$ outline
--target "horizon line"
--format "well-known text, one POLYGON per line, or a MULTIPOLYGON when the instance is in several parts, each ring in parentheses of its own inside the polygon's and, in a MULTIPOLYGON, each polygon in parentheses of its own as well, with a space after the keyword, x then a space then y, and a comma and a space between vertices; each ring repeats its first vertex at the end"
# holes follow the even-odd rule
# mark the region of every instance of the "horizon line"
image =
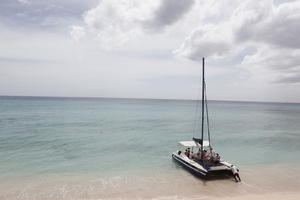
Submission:
MULTIPOLYGON (((109 97, 89 96, 46 96, 42 96, 22 95, 0 95, 0 99, 2 97, 14 97, 19 98, 17 97, 24 98, 66 98, 89 99, 115 99, 142 100, 160 100, 179 101, 198 101, 202 99, 188 99, 181 98, 183 99, 179 99, 173 98, 175 99, 159 98, 149 98, 129 97, 109 97)), ((228 102, 232 102, 251 103, 270 103, 289 104, 300 104, 300 102, 290 102, 270 101, 262 101, 242 100, 222 100, 210 99, 207 101, 213 101, 228 102)))

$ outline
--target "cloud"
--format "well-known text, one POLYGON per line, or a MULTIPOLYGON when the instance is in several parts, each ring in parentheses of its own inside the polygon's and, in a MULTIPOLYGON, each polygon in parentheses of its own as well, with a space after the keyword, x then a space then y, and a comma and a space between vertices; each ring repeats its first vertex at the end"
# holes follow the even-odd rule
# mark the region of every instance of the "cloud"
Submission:
POLYGON ((300 31, 300 2, 293 2, 285 3, 281 4, 276 7, 273 3, 273 1, 268 0, 266 1, 261 1, 254 5, 252 1, 249 1, 245 4, 241 8, 237 9, 232 18, 232 22, 238 22, 234 23, 235 33, 236 39, 241 42, 246 41, 253 41, 275 45, 279 47, 296 48, 300 48, 300 41, 298 38, 298 34, 300 31))
POLYGON ((254 68, 258 72, 265 72, 270 77, 269 81, 274 82, 291 83, 300 82, 300 58, 299 60, 300 40, 299 36, 300 28, 300 1, 287 2, 277 5, 271 0, 258 1, 249 0, 237 4, 235 9, 229 18, 221 23, 212 23, 208 25, 202 21, 199 25, 183 42, 174 52, 177 56, 184 57, 189 59, 196 60, 204 56, 213 59, 217 59, 221 57, 233 57, 240 56, 239 53, 243 49, 251 47, 255 47, 255 53, 251 52, 246 52, 243 56, 242 62, 240 64, 244 69, 253 72, 254 68))
POLYGON ((16 0, 19 2, 25 4, 29 4, 31 2, 28 0, 16 0))
POLYGON ((150 1, 128 0, 102 0, 96 7, 86 12, 83 16, 84 24, 80 26, 76 25, 71 27, 71 34, 76 41, 82 38, 91 38, 95 39, 100 43, 102 48, 107 49, 113 49, 118 48, 131 39, 133 39, 137 36, 143 34, 148 34, 149 30, 152 32, 160 32, 166 27, 174 24, 182 18, 184 14, 188 12, 194 3, 194 0, 156 0, 150 1))
POLYGON ((112 49, 117 48, 127 41, 131 37, 136 34, 139 30, 138 21, 142 20, 146 13, 146 7, 142 7, 144 5, 137 1, 121 0, 102 0, 96 7, 86 12, 83 16, 84 24, 81 26, 76 25, 71 27, 71 36, 77 41, 83 38, 89 38, 96 39, 101 45, 102 49, 112 49))
POLYGON ((204 57, 213 56, 217 57, 225 55, 231 50, 231 36, 227 29, 219 28, 221 27, 212 25, 210 26, 204 26, 200 28, 195 30, 187 37, 179 48, 174 51, 175 54, 188 58, 192 60, 200 60, 204 57))
POLYGON ((30 4, 23 4, 17 1, 5 0, 0 4, 0 56, 0 95, 89 96, 163 98, 194 98, 199 88, 198 78, 201 74, 199 63, 190 61, 200 59, 204 56, 208 56, 207 79, 209 83, 209 99, 284 101, 300 101, 299 72, 300 55, 297 35, 299 24, 299 14, 298 2, 281 3, 285 0, 269 1, 251 1, 237 0, 228 2, 228 0, 185 0, 155 0, 150 1, 134 0, 49 0, 45 1, 29 0, 30 4), (189 59, 173 59, 172 51, 177 47, 175 54, 189 59), (103 49, 112 49, 115 51, 103 51, 103 49))
POLYGON ((189 33, 179 47, 172 52, 177 56, 197 61, 203 57, 207 57, 211 60, 218 62, 226 60, 230 62, 235 61, 234 65, 239 66, 244 70, 249 72, 254 77, 260 77, 259 73, 268 74, 268 81, 273 82, 282 82, 284 83, 299 80, 295 78, 290 79, 285 77, 292 77, 297 76, 299 70, 298 68, 300 61, 292 56, 298 56, 298 51, 300 47, 300 39, 297 38, 300 31, 300 1, 283 2, 275 4, 273 0, 265 0, 257 2, 253 0, 241 1, 238 0, 228 5, 227 1, 217 0, 209 2, 198 0, 157 0, 149 1, 127 0, 102 0, 96 7, 86 12, 83 16, 83 25, 77 25, 71 26, 70 34, 74 40, 78 42, 82 39, 97 40, 100 48, 107 50, 115 50, 121 48, 126 42, 136 40, 143 35, 150 35, 154 33, 164 33, 165 29, 175 31, 181 28, 174 25, 183 20, 187 14, 193 12, 192 14, 187 16, 189 22, 194 22, 198 20, 198 27, 189 33), (176 28, 171 29, 172 26, 176 28))
POLYGON ((287 76, 283 77, 277 80, 279 81, 276 82, 281 83, 289 83, 293 84, 300 83, 300 73, 296 74, 294 74, 287 76))
MULTIPOLYGON (((248 19, 243 20, 236 30, 235 35, 238 40, 237 45, 247 42, 255 44, 257 49, 256 53, 252 55, 246 55, 244 61, 242 62, 242 66, 253 72, 253 69, 265 76, 270 77, 269 81, 279 83, 300 83, 300 40, 298 36, 300 29, 300 2, 298 1, 285 3, 275 6, 272 1, 267 1, 259 6, 259 7, 251 11, 253 17, 248 17, 248 19)), ((247 15, 251 15, 241 10, 234 18, 247 15)), ((259 76, 257 72, 254 76, 259 76)))
POLYGON ((14 27, 17 29, 20 28, 39 31, 40 30, 46 31, 67 32, 70 25, 78 23, 82 20, 81 17, 82 13, 91 7, 97 4, 99 0, 87 0, 83 1, 79 0, 49 0, 45 1, 35 0, 1 0, 0 9, 0 23, 7 26, 14 27))
POLYGON ((85 29, 83 27, 79 26, 72 26, 71 29, 70 33, 71 37, 76 41, 74 42, 78 42, 83 36, 84 38, 85 33, 85 29))
POLYGON ((265 81, 267 80, 276 83, 300 83, 300 49, 281 48, 277 48, 273 46, 265 45, 258 47, 256 52, 252 55, 246 55, 244 59, 241 64, 242 67, 252 73, 252 77, 253 77, 257 80, 265 81))
POLYGON ((151 30, 158 31, 163 29, 167 26, 171 25, 175 23, 179 20, 191 9, 195 2, 194 0, 163 0, 162 2, 161 0, 161 4, 154 12, 152 18, 145 21, 144 27, 151 30))

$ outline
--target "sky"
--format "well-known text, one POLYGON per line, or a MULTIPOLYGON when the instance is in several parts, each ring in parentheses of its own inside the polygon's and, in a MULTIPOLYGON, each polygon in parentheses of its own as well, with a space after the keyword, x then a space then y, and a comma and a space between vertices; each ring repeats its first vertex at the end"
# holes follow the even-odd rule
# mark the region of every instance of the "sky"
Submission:
POLYGON ((206 66, 206 79, 208 99, 221 100, 284 102, 300 102, 300 1, 282 0, 155 0, 148 1, 139 0, 1 0, 0 7, 0 95, 27 96, 105 97, 172 99, 196 99, 200 97, 201 69, 201 59, 205 56, 206 66))

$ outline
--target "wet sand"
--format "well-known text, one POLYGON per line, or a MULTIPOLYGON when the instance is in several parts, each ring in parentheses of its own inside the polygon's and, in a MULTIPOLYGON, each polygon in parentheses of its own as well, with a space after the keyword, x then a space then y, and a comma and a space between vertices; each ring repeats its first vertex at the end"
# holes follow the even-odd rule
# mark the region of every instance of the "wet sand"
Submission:
POLYGON ((300 192, 276 192, 272 193, 266 194, 255 195, 257 194, 249 195, 242 195, 235 197, 231 197, 221 198, 224 200, 238 200, 236 199, 245 200, 255 200, 253 199, 260 200, 295 200, 299 200, 300 196, 300 192))
POLYGON ((237 184, 232 178, 219 180, 213 180, 205 181, 195 177, 184 170, 180 169, 166 173, 162 171, 154 174, 153 172, 133 173, 124 175, 102 175, 98 174, 82 175, 64 175, 52 174, 35 177, 27 177, 0 181, 0 199, 5 199, 9 200, 16 199, 42 199, 46 200, 71 199, 75 200, 84 199, 163 199, 205 199, 209 200, 220 199, 242 199, 246 200, 251 199, 270 199, 274 200, 285 199, 289 200, 300 199, 300 194, 298 191, 300 187, 300 174, 297 169, 296 165, 269 165, 265 166, 250 166, 252 167, 240 166, 242 182, 237 184))

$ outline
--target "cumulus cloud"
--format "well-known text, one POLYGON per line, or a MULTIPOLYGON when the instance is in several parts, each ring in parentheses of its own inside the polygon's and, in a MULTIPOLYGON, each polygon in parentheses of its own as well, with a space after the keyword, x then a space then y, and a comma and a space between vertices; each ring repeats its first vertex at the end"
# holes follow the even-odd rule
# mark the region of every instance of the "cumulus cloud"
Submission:
POLYGON ((210 26, 204 26, 200 28, 195 30, 187 37, 179 48, 174 51, 175 54, 194 60, 200 60, 203 58, 201 57, 215 56, 219 57, 227 54, 231 49, 231 37, 230 30, 223 28, 219 28, 223 26, 216 26, 212 25, 210 26))
POLYGON ((191 9, 195 2, 194 0, 163 0, 157 10, 155 10, 151 19, 147 19, 145 22, 144 27, 148 29, 156 31, 165 28, 165 27, 173 24, 179 20, 191 9))
POLYGON ((83 27, 79 26, 72 26, 70 33, 71 37, 73 38, 75 42, 79 42, 79 41, 83 36, 84 38, 85 33, 85 29, 83 27))
POLYGON ((263 81, 268 80, 272 82, 281 83, 296 83, 300 82, 300 49, 281 48, 277 48, 273 46, 264 45, 257 48, 256 54, 250 55, 246 55, 244 59, 241 64, 241 66, 251 72, 254 77, 263 81))
POLYGON ((266 35, 265 36, 264 40, 272 44, 275 44, 281 47, 295 48, 299 49, 300 47, 299 32, 300 34, 300 2, 298 1, 293 3, 286 3, 278 6, 274 12, 274 18, 270 19, 267 25, 263 30, 262 34, 266 35))
POLYGON ((1 2, 0 22, 1 41, 0 54, 0 73, 2 77, 0 81, 0 93, 8 95, 93 96, 163 98, 193 98, 198 88, 199 63, 188 61, 200 59, 204 56, 208 56, 208 77, 211 90, 210 98, 215 99, 270 101, 300 101, 300 55, 298 34, 299 30, 299 1, 285 0, 264 0, 260 1, 238 0, 233 1, 223 0, 156 0, 147 1, 137 0, 49 0, 45 1, 33 0, 5 0, 1 2), (171 51, 177 48, 175 52, 177 56, 188 58, 187 60, 172 59, 171 51), (69 32, 73 41, 66 34, 66 28, 70 28, 69 32), (101 49, 113 49, 116 51, 106 52, 101 49), (130 40, 126 48, 121 45, 130 40), (57 80, 53 86, 53 79, 57 80))
POLYGON ((184 41, 179 48, 174 51, 176 55, 196 60, 204 56, 208 56, 214 58, 218 57, 235 56, 239 56, 240 50, 251 46, 256 48, 256 53, 245 54, 241 64, 244 68, 253 72, 253 68, 258 72, 262 72, 270 74, 270 80, 274 82, 282 82, 291 83, 300 82, 300 62, 299 58, 300 42, 299 36, 300 28, 300 2, 296 1, 288 2, 277 5, 271 0, 257 1, 249 0, 237 4, 236 8, 228 19, 220 24, 214 24, 208 25, 201 23, 184 41))
POLYGON ((296 74, 286 75, 282 77, 277 80, 278 83, 288 83, 295 84, 300 82, 300 73, 298 73, 296 74))
POLYGON ((237 9, 232 18, 234 25, 236 39, 242 42, 245 41, 257 41, 262 43, 266 43, 276 45, 280 47, 296 48, 300 48, 300 41, 298 38, 298 34, 300 30, 300 2, 292 2, 281 4, 276 7, 273 3, 273 1, 268 0, 266 1, 261 1, 256 4, 250 1, 244 4, 242 8, 237 9))
POLYGON ((77 25, 71 27, 71 36, 77 41, 82 38, 86 37, 90 38, 94 38, 100 42, 103 48, 112 49, 120 46, 130 39, 144 32, 153 31, 161 31, 165 27, 173 24, 180 20, 185 13, 187 13, 194 3, 194 0, 156 0, 150 1, 128 0, 102 0, 96 7, 88 11, 83 15, 84 23, 81 27, 77 25))
POLYGON ((220 60, 229 58, 240 62, 235 64, 250 72, 254 76, 259 77, 258 73, 267 74, 271 82, 297 82, 298 73, 300 60, 295 57, 299 57, 300 41, 298 34, 300 31, 300 1, 294 1, 276 4, 272 0, 265 0, 261 1, 247 0, 245 1, 239 0, 232 2, 229 6, 227 1, 223 0, 215 0, 210 2, 199 0, 156 0, 150 1, 128 0, 102 0, 96 7, 87 11, 83 16, 83 25, 72 25, 70 33, 72 37, 75 41, 92 38, 98 40, 100 48, 108 50, 119 48, 125 43, 130 40, 134 40, 142 34, 150 35, 154 32, 160 33, 180 21, 182 21, 189 12, 193 12, 193 19, 188 20, 199 23, 197 27, 193 30, 173 52, 176 56, 187 58, 193 60, 199 60, 203 57, 210 57, 211 60, 220 60), (255 50, 247 51, 244 49, 254 49, 255 50))
POLYGON ((102 0, 96 7, 86 12, 83 16, 84 22, 84 26, 71 26, 71 36, 77 41, 84 37, 91 38, 98 40, 104 49, 112 49, 118 47, 128 40, 131 36, 135 34, 139 31, 137 25, 138 21, 143 20, 143 11, 145 11, 145 7, 138 1, 122 0, 102 0))

